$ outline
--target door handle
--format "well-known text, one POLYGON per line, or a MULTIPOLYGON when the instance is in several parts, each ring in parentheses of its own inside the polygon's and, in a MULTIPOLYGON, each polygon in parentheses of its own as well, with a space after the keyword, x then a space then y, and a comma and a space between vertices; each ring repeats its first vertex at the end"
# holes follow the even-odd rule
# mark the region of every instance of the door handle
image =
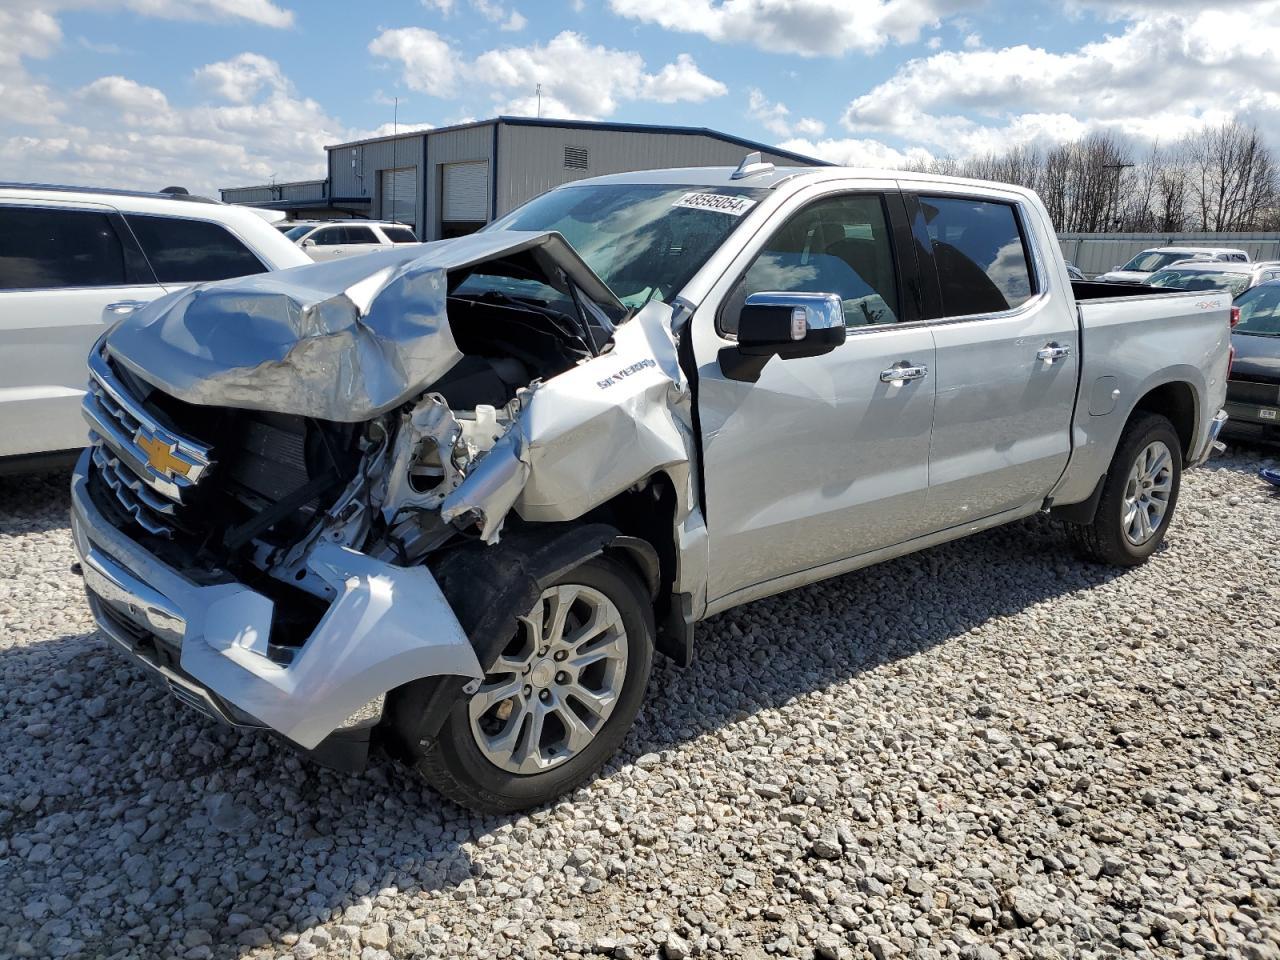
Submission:
POLYGON ((146 305, 150 301, 132 300, 123 300, 107 304, 104 308, 104 315, 108 315, 123 316, 129 314, 146 305))
POLYGON ((1070 346, 1065 346, 1056 342, 1050 342, 1040 349, 1036 354, 1037 358, 1051 364, 1070 355, 1071 351, 1070 346))
POLYGON ((881 372, 879 379, 886 383, 899 383, 924 379, 929 373, 927 365, 913 364, 907 361, 901 361, 881 372))

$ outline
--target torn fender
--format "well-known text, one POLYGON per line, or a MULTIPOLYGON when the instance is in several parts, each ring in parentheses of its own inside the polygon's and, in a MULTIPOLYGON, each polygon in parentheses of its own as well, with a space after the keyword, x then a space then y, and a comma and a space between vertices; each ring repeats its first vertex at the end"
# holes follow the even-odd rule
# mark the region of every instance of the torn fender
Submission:
POLYGON ((506 514, 513 508, 524 520, 549 522, 571 520, 661 470, 674 475, 685 511, 690 501, 689 470, 693 447, 688 386, 678 363, 675 337, 670 327, 672 310, 664 304, 652 303, 615 332, 613 349, 536 387, 511 429, 444 502, 441 515, 446 522, 472 511, 483 518, 482 538, 494 543, 506 514))
POLYGON ((502 257, 529 253, 553 276, 561 272, 613 317, 621 317, 626 310, 558 232, 495 231, 423 245, 415 245, 188 288, 160 298, 121 321, 106 338, 108 353, 145 380, 188 403, 270 411, 340 422, 364 422, 414 397, 450 370, 461 358, 446 316, 447 274, 502 257))

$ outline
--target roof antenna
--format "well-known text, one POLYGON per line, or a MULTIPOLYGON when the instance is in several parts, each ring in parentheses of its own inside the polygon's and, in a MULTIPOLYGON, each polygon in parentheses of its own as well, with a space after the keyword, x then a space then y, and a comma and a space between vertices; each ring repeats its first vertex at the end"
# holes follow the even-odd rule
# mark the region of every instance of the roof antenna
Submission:
POLYGON ((731 176, 731 180, 737 180, 775 171, 775 167, 773 163, 763 161, 762 152, 756 151, 746 155, 731 176))

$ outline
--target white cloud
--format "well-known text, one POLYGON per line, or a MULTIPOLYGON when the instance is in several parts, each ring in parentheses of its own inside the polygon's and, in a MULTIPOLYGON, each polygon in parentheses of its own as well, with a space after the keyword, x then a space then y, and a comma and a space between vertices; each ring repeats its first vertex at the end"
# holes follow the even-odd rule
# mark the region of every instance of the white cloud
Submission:
POLYGON ((770 101, 758 88, 751 88, 748 92, 748 115, 768 131, 780 137, 792 136, 813 137, 821 136, 825 131, 825 124, 814 118, 806 117, 793 121, 790 115, 790 111, 783 103, 770 101))
POLYGON ((411 88, 438 97, 448 97, 454 94, 459 67, 459 59, 448 43, 435 32, 424 28, 409 27, 383 31, 369 44, 368 49, 373 55, 400 62, 405 83, 411 88))
MULTIPOLYGON (((294 19, 293 12, 270 0, 41 0, 40 5, 47 13, 67 9, 90 9, 107 11, 123 9, 145 16, 165 19, 223 21, 243 20, 265 26, 280 28, 292 26, 294 19)), ((15 2, 15 6, 29 7, 30 3, 22 4, 15 2)))
POLYGON ((499 112, 532 114, 537 110, 535 90, 542 85, 541 114, 565 118, 592 118, 612 115, 623 101, 678 102, 700 102, 728 92, 722 83, 702 73, 689 55, 681 55, 654 73, 647 72, 644 60, 638 53, 593 45, 580 35, 566 30, 543 44, 489 50, 468 62, 439 35, 424 28, 411 27, 384 31, 368 45, 371 53, 400 63, 405 85, 438 97, 451 97, 461 85, 489 92, 499 112))
MULTIPOLYGON (((508 8, 496 0, 470 0, 470 6, 485 19, 497 25, 500 30, 511 32, 522 30, 527 24, 527 18, 517 10, 508 8)), ((455 0, 420 0, 423 6, 449 17, 456 9, 455 0)))
POLYGON ((170 108, 169 103, 163 92, 155 88, 143 85, 121 76, 103 76, 82 88, 77 94, 86 105, 99 109, 113 109, 126 115, 134 125, 143 126, 163 125, 167 121, 170 108))
POLYGON ((971 32, 963 38, 963 44, 966 49, 976 49, 982 47, 982 39, 981 35, 975 32, 971 32))
POLYGON ((1280 2, 1213 10, 1187 6, 1170 12, 1133 13, 1122 31, 1063 54, 1025 45, 959 52, 944 52, 906 63, 893 76, 849 103, 842 121, 851 134, 897 137, 959 156, 1004 149, 1022 143, 1050 143, 1074 138, 1091 130, 1107 128, 1137 139, 1170 141, 1186 133, 1234 115, 1259 123, 1277 142, 1280 117, 1280 2))
POLYGON ((851 51, 871 52, 891 41, 902 43, 917 40, 922 29, 938 25, 945 16, 978 6, 978 0, 754 0, 610 0, 615 13, 675 31, 697 33, 719 42, 752 44, 767 51, 796 54, 803 56, 838 55, 851 51))
POLYGON ((246 103, 253 99, 265 88, 271 91, 283 91, 289 89, 289 84, 282 73, 278 64, 264 56, 252 53, 243 53, 229 60, 206 65, 195 71, 196 79, 221 97, 233 103, 246 103))
POLYGON ((75 122, 49 124, 47 129, 0 137, 0 167, 21 179, 52 180, 90 185, 154 190, 175 183, 214 197, 218 187, 264 181, 272 176, 281 181, 324 176, 324 145, 345 139, 355 133, 332 119, 315 100, 300 96, 275 62, 256 54, 242 54, 227 61, 202 66, 193 72, 210 83, 221 100, 182 108, 174 107, 162 91, 118 75, 101 77, 76 91, 75 99, 89 109, 75 111, 75 122))
POLYGON ((928 163, 934 156, 929 151, 918 147, 898 149, 873 139, 827 139, 815 141, 807 138, 793 138, 777 145, 782 149, 845 166, 885 169, 901 169, 910 165, 928 163))

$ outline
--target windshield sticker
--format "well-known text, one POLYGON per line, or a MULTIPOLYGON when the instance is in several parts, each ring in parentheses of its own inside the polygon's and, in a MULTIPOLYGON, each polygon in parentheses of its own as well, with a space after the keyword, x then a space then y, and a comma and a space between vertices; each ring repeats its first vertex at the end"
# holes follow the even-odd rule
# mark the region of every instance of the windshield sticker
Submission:
POLYGON ((696 192, 691 192, 683 195, 673 203, 673 207, 679 207, 715 211, 738 217, 743 215, 754 206, 755 201, 746 197, 696 192))

